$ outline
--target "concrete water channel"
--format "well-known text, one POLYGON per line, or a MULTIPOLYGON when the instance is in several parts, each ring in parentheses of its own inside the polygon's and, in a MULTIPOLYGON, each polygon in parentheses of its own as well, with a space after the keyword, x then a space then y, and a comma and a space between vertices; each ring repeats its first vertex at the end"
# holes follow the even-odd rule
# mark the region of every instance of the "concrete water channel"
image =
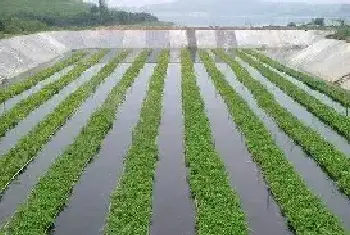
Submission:
MULTIPOLYGON (((202 34, 192 30, 183 30, 178 41, 171 41, 171 33, 161 32, 157 34, 150 33, 145 35, 146 43, 158 47, 153 50, 135 82, 126 94, 124 102, 117 111, 113 127, 104 140, 100 151, 86 167, 82 176, 77 182, 61 213, 57 217, 50 232, 57 235, 64 234, 102 234, 110 201, 110 195, 115 188, 123 172, 123 161, 129 147, 132 143, 132 131, 139 119, 142 102, 148 90, 148 83, 161 49, 170 45, 160 42, 168 36, 171 44, 181 43, 181 37, 186 39, 186 46, 191 52, 192 59, 195 64, 195 72, 212 130, 214 145, 227 169, 229 182, 240 197, 242 209, 245 213, 251 235, 292 234, 258 167, 253 160, 245 144, 245 139, 231 117, 223 100, 216 91, 198 56, 197 46, 205 47, 209 44, 200 38, 202 34)), ((195 235, 196 217, 195 204, 192 199, 186 176, 188 172, 184 159, 183 138, 183 125, 181 105, 181 69, 179 48, 171 48, 170 53, 170 62, 165 83, 161 123, 158 136, 159 158, 156 167, 152 199, 152 214, 149 231, 153 235, 174 234, 195 235)), ((20 204, 24 203, 40 178, 74 140, 88 121, 92 113, 102 105, 108 94, 121 78, 134 59, 142 49, 137 47, 119 66, 76 111, 72 117, 52 136, 50 141, 44 145, 33 162, 7 187, 0 200, 0 225, 4 224, 14 213, 20 204)), ((346 228, 350 230, 350 200, 341 193, 333 182, 312 159, 279 128, 275 122, 256 102, 254 97, 246 87, 238 81, 229 66, 212 54, 217 66, 229 83, 263 122, 286 157, 309 187, 311 191, 321 199, 330 211, 340 218, 346 228)), ((109 52, 100 63, 92 67, 34 111, 14 128, 8 131, 0 141, 0 157, 6 153, 40 121, 51 112, 62 101, 100 70, 121 48, 109 52)), ((286 108, 301 121, 315 130, 327 140, 348 156, 350 156, 350 143, 339 135, 276 87, 267 79, 247 64, 237 59, 251 73, 252 77, 262 83, 274 96, 280 105, 286 108)), ((49 84, 70 71, 72 67, 67 68, 42 81, 32 88, 8 100, 0 110, 0 115, 20 101, 41 90, 45 84, 49 84)), ((291 77, 286 78, 326 104, 343 114, 344 110, 342 106, 291 77)), ((221 32, 213 33, 217 46, 243 42, 242 36, 237 38, 234 32, 221 32)), ((143 45, 142 38, 133 38, 135 44, 143 45)), ((131 33, 117 42, 133 37, 131 33)))

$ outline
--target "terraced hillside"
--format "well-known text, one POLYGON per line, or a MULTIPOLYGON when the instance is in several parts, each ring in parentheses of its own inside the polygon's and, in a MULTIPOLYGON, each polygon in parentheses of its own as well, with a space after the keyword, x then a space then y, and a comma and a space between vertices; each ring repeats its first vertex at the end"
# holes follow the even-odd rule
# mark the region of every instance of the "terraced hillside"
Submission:
POLYGON ((25 235, 54 234, 157 235, 195 235, 249 235, 293 234, 300 235, 350 235, 350 93, 339 87, 283 65, 253 49, 193 48, 145 48, 91 49, 77 50, 68 56, 22 80, 15 81, 0 90, 0 235, 25 235))

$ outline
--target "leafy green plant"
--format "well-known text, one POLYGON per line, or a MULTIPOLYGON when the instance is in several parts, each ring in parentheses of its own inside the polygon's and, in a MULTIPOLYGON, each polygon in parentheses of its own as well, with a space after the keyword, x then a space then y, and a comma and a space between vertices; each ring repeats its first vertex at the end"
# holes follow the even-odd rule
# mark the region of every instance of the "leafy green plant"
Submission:
POLYGON ((0 116, 0 138, 5 136, 7 130, 11 129, 15 126, 22 120, 26 118, 33 110, 41 105, 46 101, 56 94, 67 85, 71 82, 76 79, 87 69, 99 62, 106 54, 110 50, 104 49, 92 55, 87 61, 81 61, 76 65, 74 69, 60 79, 43 87, 39 92, 33 94, 26 99, 21 101, 17 104, 11 109, 0 116))
POLYGON ((6 88, 1 88, 0 91, 0 103, 4 102, 7 100, 36 85, 41 81, 51 76, 57 72, 75 63, 80 61, 86 54, 85 52, 76 52, 69 58, 59 62, 48 68, 47 68, 24 80, 19 83, 14 84, 6 88))
POLYGON ((273 95, 266 90, 266 88, 256 80, 251 77, 249 73, 247 74, 246 70, 226 54, 221 51, 215 51, 223 60, 229 64, 234 72, 239 73, 244 73, 244 76, 237 76, 237 79, 241 81, 252 92, 260 106, 270 115, 273 117, 279 127, 284 130, 289 137, 293 139, 296 143, 302 147, 305 152, 317 162, 330 177, 335 181, 338 186, 346 195, 350 197, 350 176, 349 172, 350 166, 350 158, 341 152, 334 146, 328 142, 319 134, 311 128, 307 126, 300 121, 286 109, 279 105, 274 99, 273 95))
POLYGON ((146 97, 143 102, 139 122, 133 131, 132 144, 125 158, 124 172, 119 182, 117 187, 111 196, 110 209, 105 230, 105 234, 111 235, 113 234, 124 235, 128 234, 133 235, 147 234, 149 227, 151 215, 153 182, 155 170, 155 165, 158 159, 158 148, 156 140, 160 123, 162 103, 162 97, 164 86, 164 81, 166 77, 169 59, 169 50, 163 50, 159 56, 157 65, 151 78, 148 92, 146 97))
MULTIPOLYGON (((233 119, 244 135, 248 149, 256 163, 260 166, 265 179, 268 184, 275 199, 279 205, 288 222, 289 227, 298 235, 321 234, 348 234, 343 228, 339 219, 329 212, 319 198, 310 191, 305 183, 288 161, 281 150, 276 145, 271 135, 262 122, 249 107, 249 106, 236 92, 230 85, 221 72, 217 68, 214 61, 207 52, 201 51, 200 56, 217 90, 224 100, 233 119)), ((244 83, 253 83, 253 79, 247 71, 221 50, 215 50, 216 54, 220 56, 223 60, 228 62, 231 67, 236 74, 238 79, 244 83)), ((268 105, 279 106, 274 103, 267 103, 271 100, 267 99, 257 99, 260 105, 264 107, 268 105)), ((264 89, 258 82, 255 90, 259 91, 264 89)), ((252 87, 246 85, 249 89, 252 87)))
POLYGON ((268 57, 261 53, 251 49, 243 49, 244 52, 247 53, 274 68, 291 76, 296 79, 300 80, 306 85, 313 89, 317 90, 322 93, 328 96, 335 101, 339 102, 345 107, 350 107, 350 92, 321 79, 319 79, 304 73, 293 69, 286 66, 268 57))
POLYGON ((258 70, 262 75, 273 83, 284 92, 293 99, 297 102, 302 105, 310 112, 332 128, 341 135, 350 141, 350 118, 338 113, 337 111, 330 107, 324 104, 316 98, 310 95, 302 89, 297 87, 297 86, 285 78, 274 71, 265 66, 257 60, 255 60, 240 51, 237 51, 237 55, 251 66, 258 70))
POLYGON ((184 49, 181 54, 182 72, 182 94, 185 131, 185 158, 189 171, 188 180, 189 178, 190 189, 195 202, 196 210, 196 226, 197 234, 206 235, 244 235, 249 234, 245 215, 241 207, 239 197, 230 185, 225 166, 215 148, 212 138, 209 120, 205 112, 204 102, 200 95, 200 92, 196 82, 193 63, 189 51, 184 49))
POLYGON ((137 57, 118 83, 118 85, 112 89, 103 105, 96 111, 92 115, 86 125, 75 140, 55 162, 51 166, 47 172, 43 175, 38 183, 32 191, 27 201, 20 206, 14 215, 2 229, 0 234, 11 234, 22 235, 26 234, 37 235, 47 234, 47 231, 54 222, 56 216, 61 211, 75 184, 83 173, 84 169, 98 152, 105 136, 113 126, 116 112, 120 104, 124 101, 127 90, 133 83, 135 79, 146 62, 150 52, 151 51, 145 50, 137 57))
POLYGON ((6 187, 18 174, 22 172, 27 165, 33 160, 41 149, 51 138, 66 122, 74 113, 79 106, 97 89, 98 85, 102 83, 116 68, 122 60, 126 58, 130 51, 126 51, 119 54, 106 65, 94 76, 90 80, 86 82, 57 106, 50 114, 41 121, 24 137, 7 153, 0 157, 0 194, 6 189, 6 187))

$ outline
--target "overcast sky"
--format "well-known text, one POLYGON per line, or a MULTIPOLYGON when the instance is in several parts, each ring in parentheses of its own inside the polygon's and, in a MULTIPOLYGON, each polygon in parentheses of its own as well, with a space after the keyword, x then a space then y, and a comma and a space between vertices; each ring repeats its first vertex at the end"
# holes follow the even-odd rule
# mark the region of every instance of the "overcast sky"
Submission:
MULTIPOLYGON (((142 6, 146 4, 152 4, 168 2, 173 2, 177 0, 106 0, 109 6, 142 6)), ((350 5, 350 0, 262 0, 260 1, 265 1, 284 2, 296 2, 315 3, 349 3, 350 5)), ((98 3, 98 0, 84 0, 86 1, 98 3)))
MULTIPOLYGON (((174 2, 176 0, 106 0, 109 6, 129 6, 127 7, 136 6, 142 6, 148 4, 153 4, 170 2, 174 2)), ((86 2, 92 2, 97 3, 100 1, 96 0, 83 0, 86 2)))
POLYGON ((270 0, 268 1, 279 2, 297 2, 314 3, 349 3, 350 5, 350 0, 270 0))

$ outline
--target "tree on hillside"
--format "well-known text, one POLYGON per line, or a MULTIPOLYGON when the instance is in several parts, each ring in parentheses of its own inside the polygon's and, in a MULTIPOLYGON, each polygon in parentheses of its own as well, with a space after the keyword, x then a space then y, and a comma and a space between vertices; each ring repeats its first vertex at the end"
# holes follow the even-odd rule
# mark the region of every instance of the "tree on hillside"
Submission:
POLYGON ((106 16, 108 12, 108 6, 107 8, 105 0, 99 0, 99 4, 100 18, 100 25, 101 23, 102 25, 105 20, 106 16))
POLYGON ((0 31, 4 31, 5 29, 5 22, 4 24, 3 19, 0 18, 0 31))
POLYGON ((345 26, 346 22, 345 19, 339 19, 338 21, 340 26, 345 26))
POLYGON ((72 27, 93 27, 101 25, 107 26, 110 25, 118 25, 137 24, 147 22, 157 22, 158 18, 149 13, 139 12, 132 12, 120 11, 116 9, 109 9, 106 0, 99 0, 100 5, 89 3, 83 3, 83 0, 31 0, 31 7, 21 3, 28 1, 29 0, 0 0, 0 38, 8 34, 24 34, 38 32, 44 30, 55 30, 63 28, 64 29, 72 27), (4 6, 8 5, 13 6, 9 4, 15 4, 15 6, 4 9, 4 6), (44 1, 47 4, 39 4, 44 1))
POLYGON ((315 18, 312 20, 312 24, 318 26, 324 26, 324 18, 315 18))
POLYGON ((95 14, 99 12, 99 8, 95 5, 92 5, 90 10, 92 14, 95 14))
POLYGON ((108 8, 108 7, 105 0, 99 0, 99 6, 100 10, 104 10, 104 9, 108 8))

